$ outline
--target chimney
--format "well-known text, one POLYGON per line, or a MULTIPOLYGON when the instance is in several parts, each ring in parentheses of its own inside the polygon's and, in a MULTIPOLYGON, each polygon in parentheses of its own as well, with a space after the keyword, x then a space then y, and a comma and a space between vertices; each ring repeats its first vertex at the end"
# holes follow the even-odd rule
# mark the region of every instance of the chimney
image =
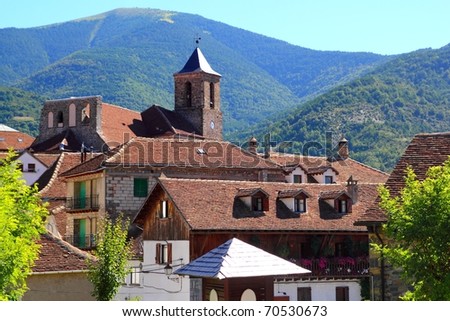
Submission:
POLYGON ((255 137, 251 137, 251 138, 248 143, 248 151, 251 153, 256 155, 257 154, 257 150, 258 144, 257 139, 255 137))
POLYGON ((349 157, 349 151, 347 138, 346 140, 344 136, 343 135, 338 143, 338 154, 340 158, 345 160, 346 159, 349 157))
POLYGON ((347 181, 347 191, 350 196, 352 199, 353 204, 356 204, 358 201, 358 184, 357 186, 358 181, 357 180, 353 180, 353 178, 351 175, 347 181))

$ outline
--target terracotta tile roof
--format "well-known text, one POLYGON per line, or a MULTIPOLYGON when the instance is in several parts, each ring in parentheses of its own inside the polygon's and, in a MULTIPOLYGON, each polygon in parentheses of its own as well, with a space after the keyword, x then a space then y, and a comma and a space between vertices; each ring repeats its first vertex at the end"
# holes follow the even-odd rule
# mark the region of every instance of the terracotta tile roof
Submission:
POLYGON ((17 151, 19 150, 23 150, 29 147, 33 142, 34 138, 27 134, 18 131, 12 130, 6 131, 0 131, 0 151, 6 151, 11 148, 17 151))
POLYGON ((50 167, 56 162, 60 155, 59 154, 51 153, 32 153, 32 157, 33 156, 45 165, 45 166, 50 167))
MULTIPOLYGON (((447 160, 450 155, 450 132, 442 133, 419 134, 414 137, 408 146, 384 185, 389 189, 392 196, 397 196, 404 186, 405 171, 408 166, 411 166, 420 181, 425 179, 427 171, 430 167, 442 165, 447 160)), ((372 206, 368 209, 366 213, 356 224, 362 225, 373 224, 380 224, 387 221, 387 215, 378 207, 378 198, 372 206)))
MULTIPOLYGON (((360 218, 377 195, 377 184, 358 184, 358 201, 352 206, 352 213, 346 214, 339 214, 326 202, 319 199, 319 193, 346 188, 335 184, 324 185, 320 184, 296 184, 265 182, 234 181, 180 179, 159 178, 160 184, 182 214, 184 219, 192 230, 225 230, 230 231, 234 230, 287 231, 343 231, 364 232, 367 228, 359 226, 354 226, 354 222, 360 218), (279 191, 300 188, 310 195, 307 202, 307 212, 301 214, 295 218, 284 219, 277 217, 277 200, 279 191), (240 209, 246 210, 246 204, 235 204, 241 199, 236 197, 240 189, 259 189, 264 190, 269 196, 269 210, 257 217, 234 212, 240 209)), ((142 211, 135 217, 135 223, 141 224, 146 214, 145 205, 142 211)))
POLYGON ((360 183, 385 183, 389 175, 379 170, 363 164, 350 158, 338 160, 329 161, 326 157, 306 156, 290 154, 276 153, 271 153, 270 160, 271 160, 286 168, 287 171, 292 170, 297 166, 301 168, 308 174, 316 173, 315 169, 332 168, 338 173, 337 180, 338 183, 346 182, 351 176, 360 183))
POLYGON ((242 189, 238 189, 237 194, 236 192, 236 197, 242 197, 251 196, 257 194, 259 191, 267 196, 269 195, 262 189, 260 188, 244 188, 242 189))
POLYGON ((151 165, 163 167, 167 166, 186 167, 230 168, 280 168, 275 163, 250 153, 233 144, 223 141, 194 140, 190 139, 173 139, 147 138, 137 137, 126 144, 114 155, 106 160, 107 165, 127 164, 140 166, 151 165))
POLYGON ((145 137, 149 135, 142 119, 140 112, 105 103, 102 103, 102 122, 100 135, 108 146, 117 146, 125 143, 134 137, 141 136, 145 137))
POLYGON ((76 165, 65 172, 61 172, 60 176, 63 177, 76 176, 82 174, 92 173, 102 169, 102 165, 104 161, 107 157, 108 153, 87 153, 85 161, 76 165))
POLYGON ((339 189, 341 190, 337 190, 322 192, 319 194, 319 198, 324 200, 335 199, 339 198, 340 196, 345 194, 346 195, 350 197, 345 190, 339 189))
POLYGON ((47 199, 55 199, 53 200, 61 199, 65 199, 67 191, 66 190, 66 184, 63 177, 62 178, 60 174, 65 172, 79 164, 80 164, 81 160, 80 153, 71 153, 63 152, 60 156, 57 162, 56 162, 38 179, 37 183, 40 190, 40 194, 42 198, 47 199))
POLYGON ((308 193, 307 193, 302 189, 291 189, 289 190, 282 190, 278 192, 278 197, 281 198, 294 198, 301 194, 305 195, 306 197, 310 197, 308 193))
POLYGON ((35 265, 32 269, 34 273, 41 272, 70 271, 74 271, 87 270, 86 259, 88 258, 92 258, 92 256, 85 252, 80 250, 77 248, 49 233, 48 233, 41 236, 41 238, 38 242, 41 246, 39 257, 36 261, 35 265))

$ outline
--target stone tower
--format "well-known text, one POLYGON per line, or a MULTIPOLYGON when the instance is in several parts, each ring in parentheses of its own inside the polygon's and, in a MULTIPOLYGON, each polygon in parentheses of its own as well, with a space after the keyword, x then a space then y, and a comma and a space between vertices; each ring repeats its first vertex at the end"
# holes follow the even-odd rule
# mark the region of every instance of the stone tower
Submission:
POLYGON ((220 81, 221 75, 214 71, 209 64, 199 48, 197 47, 181 70, 174 74, 175 92, 175 112, 183 117, 193 125, 197 133, 208 139, 217 140, 222 140, 222 113, 220 107, 220 81))

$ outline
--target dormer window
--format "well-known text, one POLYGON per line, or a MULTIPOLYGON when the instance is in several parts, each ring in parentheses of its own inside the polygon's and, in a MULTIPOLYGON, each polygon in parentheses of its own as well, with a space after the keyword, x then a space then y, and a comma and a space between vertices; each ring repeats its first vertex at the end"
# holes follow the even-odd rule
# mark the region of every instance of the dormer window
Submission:
POLYGON ((288 209, 294 213, 305 213, 307 210, 307 198, 311 197, 303 189, 296 189, 294 190, 284 190, 278 192, 278 199, 282 201, 282 202, 288 209))
POLYGON ((293 182, 296 183, 302 183, 302 175, 293 175, 293 182))
POLYGON ((333 184, 333 176, 325 175, 325 184, 333 184))
POLYGON ((320 199, 327 202, 329 205, 333 207, 336 212, 340 214, 344 214, 351 213, 352 211, 352 199, 349 194, 345 191, 330 191, 328 192, 322 192, 320 195, 320 199))
POLYGON ((249 189, 240 189, 236 195, 234 205, 233 216, 238 218, 243 217, 252 217, 264 215, 264 212, 269 210, 269 196, 266 192, 259 188, 253 188, 249 189))

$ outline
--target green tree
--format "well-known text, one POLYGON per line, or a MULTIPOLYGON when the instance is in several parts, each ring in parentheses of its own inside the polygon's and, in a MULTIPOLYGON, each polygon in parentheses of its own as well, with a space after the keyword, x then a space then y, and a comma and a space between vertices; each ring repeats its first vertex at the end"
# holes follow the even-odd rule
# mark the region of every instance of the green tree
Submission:
POLYGON ((113 299, 117 293, 124 279, 129 272, 128 266, 128 261, 131 257, 131 242, 127 239, 127 235, 129 224, 129 220, 124 220, 122 215, 120 215, 114 222, 110 217, 106 217, 101 223, 100 234, 99 232, 96 249, 93 251, 96 259, 88 261, 89 270, 88 277, 94 287, 93 296, 99 301, 109 301, 113 299))
POLYGON ((27 291, 26 279, 31 273, 35 261, 38 257, 40 246, 35 242, 40 238, 40 234, 45 232, 45 219, 48 213, 46 207, 41 201, 36 187, 29 187, 21 177, 22 173, 18 168, 18 161, 14 160, 15 155, 11 150, 6 159, 0 161, 0 300, 18 300, 27 291))
POLYGON ((450 165, 450 159, 441 166, 430 167, 424 180, 420 182, 411 168, 406 171, 405 186, 398 197, 391 197, 388 189, 384 187, 380 188, 381 207, 388 216, 388 221, 383 228, 389 240, 384 247, 374 246, 395 266, 401 268, 404 279, 413 285, 413 289, 405 294, 402 298, 406 300, 450 300, 450 165))

